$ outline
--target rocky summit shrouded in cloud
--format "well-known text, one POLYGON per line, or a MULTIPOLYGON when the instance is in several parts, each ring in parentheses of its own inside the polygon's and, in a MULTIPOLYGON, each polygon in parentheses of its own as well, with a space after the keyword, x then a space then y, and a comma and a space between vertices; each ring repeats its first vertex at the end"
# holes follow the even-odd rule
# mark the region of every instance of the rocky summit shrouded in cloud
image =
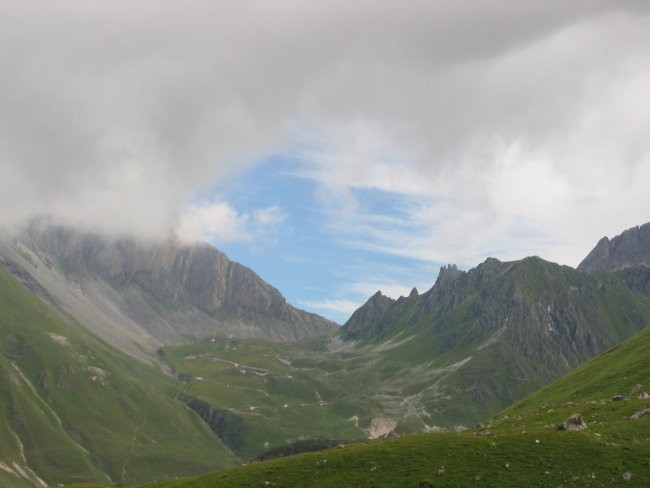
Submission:
POLYGON ((221 241, 268 239, 270 226, 285 222, 295 228, 295 208, 279 208, 273 200, 255 208, 238 208, 228 191, 261 166, 292 160, 291 176, 316 185, 305 206, 316 207, 330 238, 351 248, 433 263, 452 262, 471 266, 492 254, 505 259, 543 252, 548 259, 576 265, 585 248, 599 236, 649 220, 650 196, 644 185, 650 178, 650 92, 650 4, 645 1, 564 1, 526 2, 507 0, 489 2, 395 1, 98 2, 4 2, 0 7, 0 224, 12 226, 35 214, 50 214, 61 220, 103 230, 161 236, 175 230, 188 237, 221 241), (390 197, 390 209, 373 207, 377 195, 390 197), (273 224, 262 216, 272 210, 273 224))

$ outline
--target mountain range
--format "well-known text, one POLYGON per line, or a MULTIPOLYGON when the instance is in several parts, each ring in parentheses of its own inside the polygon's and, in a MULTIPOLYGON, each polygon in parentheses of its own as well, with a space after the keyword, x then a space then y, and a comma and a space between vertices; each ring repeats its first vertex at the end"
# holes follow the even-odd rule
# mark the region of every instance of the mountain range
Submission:
MULTIPOLYGON (((647 297, 633 291, 627 286, 625 273, 603 275, 584 273, 531 256, 520 261, 501 262, 493 258, 466 272, 450 267, 443 267, 435 285, 423 295, 413 293, 395 301, 375 295, 341 328, 341 338, 358 351, 390 345, 390 352, 380 354, 376 367, 378 380, 367 378, 374 398, 382 402, 400 424, 421 425, 425 429, 465 427, 503 408, 633 334, 650 323, 650 304, 647 297), (408 397, 408 407, 402 403, 408 397)), ((641 269, 642 282, 650 283, 650 269, 641 269)))
POLYGON ((128 237, 110 237, 56 225, 42 218, 15 235, 0 238, 2 282, 0 317, 0 400, 7 415, 0 419, 4 442, 0 446, 0 481, 9 488, 79 481, 135 482, 220 469, 263 455, 270 448, 296 452, 297 447, 412 433, 468 429, 643 329, 650 323, 650 224, 626 231, 619 237, 601 240, 576 270, 534 257, 504 263, 492 257, 468 271, 445 265, 431 289, 394 300, 376 292, 342 327, 287 304, 281 293, 252 272, 206 244, 184 245, 172 238, 164 242, 146 242, 128 237))

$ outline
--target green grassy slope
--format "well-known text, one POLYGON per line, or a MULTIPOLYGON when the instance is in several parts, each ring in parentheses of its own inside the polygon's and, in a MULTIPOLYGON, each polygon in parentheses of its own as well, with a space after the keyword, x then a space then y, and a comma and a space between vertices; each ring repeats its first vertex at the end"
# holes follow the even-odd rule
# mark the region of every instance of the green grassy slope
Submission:
POLYGON ((629 419, 632 414, 644 408, 650 408, 650 401, 638 398, 641 393, 650 390, 650 327, 585 364, 565 377, 531 395, 498 415, 484 425, 469 432, 421 434, 383 441, 367 441, 317 453, 312 453, 250 465, 198 478, 150 484, 146 488, 203 488, 267 486, 280 487, 405 487, 432 486, 542 487, 555 486, 650 486, 650 415, 638 420, 629 419), (577 432, 556 430, 556 425, 574 413, 581 413, 589 427, 586 431, 577 432), (613 395, 622 395, 622 399, 614 402, 613 395))
POLYGON ((650 420, 650 415, 645 422, 628 422, 629 417, 635 412, 645 408, 650 408, 650 400, 639 398, 640 394, 650 391, 650 326, 631 338, 591 360, 544 389, 534 393, 504 411, 492 420, 491 426, 505 432, 520 429, 522 425, 531 428, 542 428, 554 425, 558 419, 563 419, 575 412, 581 413, 590 427, 590 434, 597 437, 608 436, 614 439, 627 435, 633 436, 641 424, 647 427, 650 420), (615 395, 623 398, 614 401, 615 395))
POLYGON ((219 469, 237 464, 236 458, 196 415, 175 399, 179 391, 178 383, 151 367, 138 362, 102 342, 61 311, 40 301, 15 280, 8 271, 0 266, 0 486, 8 488, 80 481, 134 482, 219 469))
POLYGON ((296 344, 274 343, 251 339, 221 339, 215 338, 183 346, 164 348, 165 358, 184 379, 188 404, 205 415, 211 413, 214 425, 220 436, 242 459, 249 460, 267 449, 311 437, 323 437, 331 439, 356 439, 364 437, 363 433, 333 399, 337 394, 325 377, 324 365, 320 363, 303 367, 294 359, 305 354, 296 344))

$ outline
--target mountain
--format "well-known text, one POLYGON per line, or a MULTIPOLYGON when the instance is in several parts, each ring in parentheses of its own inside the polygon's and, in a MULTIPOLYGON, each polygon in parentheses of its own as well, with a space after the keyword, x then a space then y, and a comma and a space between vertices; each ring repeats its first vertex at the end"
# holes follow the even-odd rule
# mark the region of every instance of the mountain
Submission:
POLYGON ((217 334, 236 337, 259 337, 275 340, 295 340, 336 331, 337 326, 324 318, 292 307, 277 290, 265 282, 249 268, 231 261, 222 253, 207 244, 183 245, 172 239, 162 242, 146 242, 130 238, 114 238, 49 224, 45 221, 35 221, 14 239, 4 239, 0 246, 0 254, 30 274, 50 298, 104 339, 144 361, 163 343, 179 343, 185 336, 202 337, 217 334))
MULTIPOLYGON (((176 398, 180 391, 180 385, 161 371, 137 361, 89 333, 86 328, 60 309, 38 298, 12 276, 4 267, 0 266, 0 487, 21 488, 75 482, 100 482, 133 483, 164 477, 195 474, 237 465, 239 460, 198 417, 176 398)), ((33 291, 39 285, 23 274, 23 280, 33 291)))
POLYGON ((611 239, 604 237, 600 240, 596 246, 579 265, 577 269, 581 271, 614 271, 634 267, 642 265, 650 268, 650 222, 646 224, 628 229, 621 234, 611 239))
POLYGON ((233 488, 255 486, 383 487, 404 488, 497 486, 502 487, 538 486, 579 486, 602 487, 620 485, 634 487, 650 486, 650 401, 646 397, 650 391, 650 328, 646 328, 621 344, 587 362, 573 372, 536 392, 472 430, 460 433, 430 433, 380 441, 343 444, 331 450, 250 464, 244 467, 195 478, 148 485, 142 488, 233 488), (559 430, 557 426, 576 414, 580 416, 587 429, 581 431, 559 430))
MULTIPOLYGON (((380 405, 382 416, 395 419, 398 432, 469 426, 571 370, 588 359, 625 339, 650 323, 650 303, 648 297, 631 290, 623 274, 591 275, 533 257, 519 261, 501 262, 493 258, 466 272, 450 267, 443 268, 435 285, 422 295, 415 294, 390 302, 375 295, 341 328, 340 335, 347 353, 367 357, 367 366, 357 373, 361 390, 380 405), (378 315, 380 302, 384 313, 378 315)), ((636 276, 641 287, 650 285, 650 269, 636 276)), ((345 373, 334 373, 344 382, 350 382, 353 375, 348 368, 345 373)))
MULTIPOLYGON (((433 287, 422 295, 413 290, 409 296, 394 300, 377 293, 351 317, 338 334, 290 344, 248 339, 211 338, 179 346, 164 347, 165 360, 182 376, 188 404, 211 425, 225 443, 240 457, 247 460, 261 455, 268 448, 285 447, 289 453, 297 441, 322 437, 351 440, 417 432, 467 429, 541 387, 650 324, 650 296, 631 289, 628 273, 585 273, 535 257, 505 263, 492 258, 466 272, 452 266, 444 267, 433 287)), ((638 270, 634 274, 639 289, 650 288, 650 269, 638 270)))
MULTIPOLYGON (((491 258, 467 272, 450 265, 443 267, 433 287, 421 295, 415 288, 408 296, 393 300, 378 292, 339 329, 320 318, 291 308, 272 287, 209 246, 181 246, 178 242, 150 243, 124 238, 111 239, 62 227, 34 224, 17 238, 0 242, 3 264, 23 286, 20 291, 30 297, 29 313, 39 313, 35 302, 83 330, 83 342, 94 342, 117 354, 113 346, 151 365, 137 363, 127 356, 107 357, 99 364, 72 364, 73 371, 108 371, 108 376, 92 374, 94 383, 132 371, 137 388, 160 386, 146 395, 156 404, 179 407, 194 420, 220 454, 209 455, 225 465, 264 456, 264 451, 293 452, 308 446, 331 445, 331 439, 346 441, 393 436, 416 432, 463 431, 493 415, 650 324, 650 267, 637 266, 613 272, 587 273, 532 257, 507 263, 491 258)), ((72 343, 73 332, 44 328, 45 337, 34 322, 34 331, 27 330, 17 351, 28 351, 24 364, 18 362, 16 350, 9 348, 5 385, 11 385, 13 363, 31 380, 20 391, 38 391, 19 406, 22 412, 46 412, 42 402, 56 397, 38 389, 61 383, 55 366, 40 384, 45 361, 29 350, 32 344, 52 344, 72 343)), ((79 435, 62 420, 67 408, 54 409, 61 420, 48 428, 56 440, 58 426, 89 452, 76 461, 87 471, 64 479, 96 480, 107 474, 115 481, 134 481, 114 467, 125 465, 123 450, 112 458, 101 450, 102 441, 88 447, 92 434, 79 435)), ((121 446, 131 446, 133 434, 150 425, 131 404, 132 390, 121 386, 96 399, 111 406, 114 417, 131 419, 112 440, 121 446)), ((11 463, 19 459, 42 478, 50 468, 43 453, 43 466, 36 470, 31 456, 21 456, 29 436, 22 431, 17 442, 3 446, 9 480, 19 471, 11 463)), ((79 418, 91 417, 98 408, 91 390, 82 388, 62 398, 80 403, 79 418)), ((429 445, 447 444, 452 451, 465 449, 465 437, 448 434, 429 445)), ((154 478, 160 459, 154 456, 151 464, 138 470, 138 476, 154 478)), ((95 356, 77 350, 68 358, 52 357, 52 365, 95 356)), ((6 439, 12 439, 20 424, 8 409, 6 439)), ((133 394, 148 411, 157 411, 153 404, 133 394)), ((152 445, 144 444, 141 456, 151 456, 152 445)), ((0 395, 0 401, 15 395, 10 388, 0 395)), ((172 449, 165 454, 172 459, 179 454, 172 449)), ((160 472, 172 471, 173 461, 160 472)), ((1 344, 14 344, 10 335, 1 344)), ((153 429, 146 438, 157 440, 153 429)), ((352 477, 344 485, 359 481, 352 477)))
MULTIPOLYGON (((387 311, 392 307, 395 302, 392 298, 385 296, 379 291, 369 299, 364 306, 357 309, 346 323, 344 335, 347 338, 355 338, 360 333, 368 333, 368 329, 372 328, 374 333, 378 333, 386 324, 390 323, 390 317, 387 316, 387 311)), ((413 292, 417 294, 417 289, 413 292)))

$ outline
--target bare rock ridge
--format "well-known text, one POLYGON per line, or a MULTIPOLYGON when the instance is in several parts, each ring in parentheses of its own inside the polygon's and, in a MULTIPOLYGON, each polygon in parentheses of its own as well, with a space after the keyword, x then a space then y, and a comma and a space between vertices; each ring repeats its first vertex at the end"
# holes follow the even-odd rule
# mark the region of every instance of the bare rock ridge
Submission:
POLYGON ((450 286, 450 285, 464 274, 463 271, 459 270, 456 265, 451 264, 449 265, 441 267, 438 277, 436 281, 436 285, 440 287, 446 287, 450 286))
POLYGON ((604 237, 600 240, 596 246, 579 265, 577 269, 581 271, 591 272, 592 271, 614 271, 642 265, 650 268, 650 222, 646 224, 628 229, 619 235, 611 239, 604 237))
POLYGON ((356 338, 361 334, 368 333, 367 329, 372 328, 376 330, 384 321, 387 310, 392 306, 395 301, 391 298, 383 295, 381 291, 377 291, 363 306, 357 309, 346 323, 345 338, 350 339, 356 338))
POLYGON ((410 421, 408 412, 436 412, 430 424, 426 415, 419 415, 415 421, 425 425, 427 429, 442 425, 448 428, 466 423, 468 419, 479 419, 519 399, 562 375, 591 357, 615 345, 650 324, 650 241, 648 235, 650 224, 625 232, 621 237, 601 242, 591 256, 605 256, 600 265, 608 269, 607 259, 612 259, 614 271, 588 273, 533 257, 504 263, 492 257, 466 272, 454 266, 443 266, 433 287, 422 294, 414 293, 394 301, 377 293, 357 310, 341 328, 339 337, 350 348, 366 352, 376 361, 381 394, 374 397, 385 407, 389 417, 399 419, 400 429, 410 421), (402 410, 390 397, 397 391, 418 392, 418 396, 409 398, 408 410, 402 410), (398 366, 391 364, 389 358, 399 358, 398 366), (454 408, 446 399, 454 398, 454 408), (415 377, 407 388, 404 383, 415 377), (466 414, 458 414, 461 405, 466 414))
MULTIPOLYGON (((504 263, 492 257, 469 271, 461 271, 452 266, 442 268, 437 281, 431 289, 417 296, 401 298, 395 301, 376 295, 360 308, 341 329, 341 339, 376 346, 390 344, 392 354, 410 358, 418 357, 413 351, 439 362, 448 357, 446 367, 459 368, 459 375, 450 374, 436 386, 438 395, 449 394, 469 409, 470 405, 483 406, 511 402, 538 387, 560 376, 579 364, 630 336, 650 324, 650 303, 648 296, 628 287, 626 273, 591 274, 545 261, 537 256, 504 263)), ((645 274, 639 277, 640 285, 648 282, 645 274)))
POLYGON ((154 336, 165 342, 184 334, 201 336, 219 332, 236 336, 251 336, 282 340, 294 340, 331 332, 337 329, 335 324, 317 315, 297 309, 289 304, 278 290, 265 282, 249 268, 230 260, 221 252, 207 244, 182 245, 173 239, 162 242, 145 242, 130 238, 109 238, 95 234, 81 232, 68 227, 56 226, 37 222, 28 227, 19 239, 21 245, 32 253, 49 268, 60 270, 71 283, 79 283, 89 289, 92 282, 101 281, 107 283, 120 297, 116 306, 126 310, 126 314, 154 336), (161 331, 150 323, 163 318, 172 330, 161 331))

